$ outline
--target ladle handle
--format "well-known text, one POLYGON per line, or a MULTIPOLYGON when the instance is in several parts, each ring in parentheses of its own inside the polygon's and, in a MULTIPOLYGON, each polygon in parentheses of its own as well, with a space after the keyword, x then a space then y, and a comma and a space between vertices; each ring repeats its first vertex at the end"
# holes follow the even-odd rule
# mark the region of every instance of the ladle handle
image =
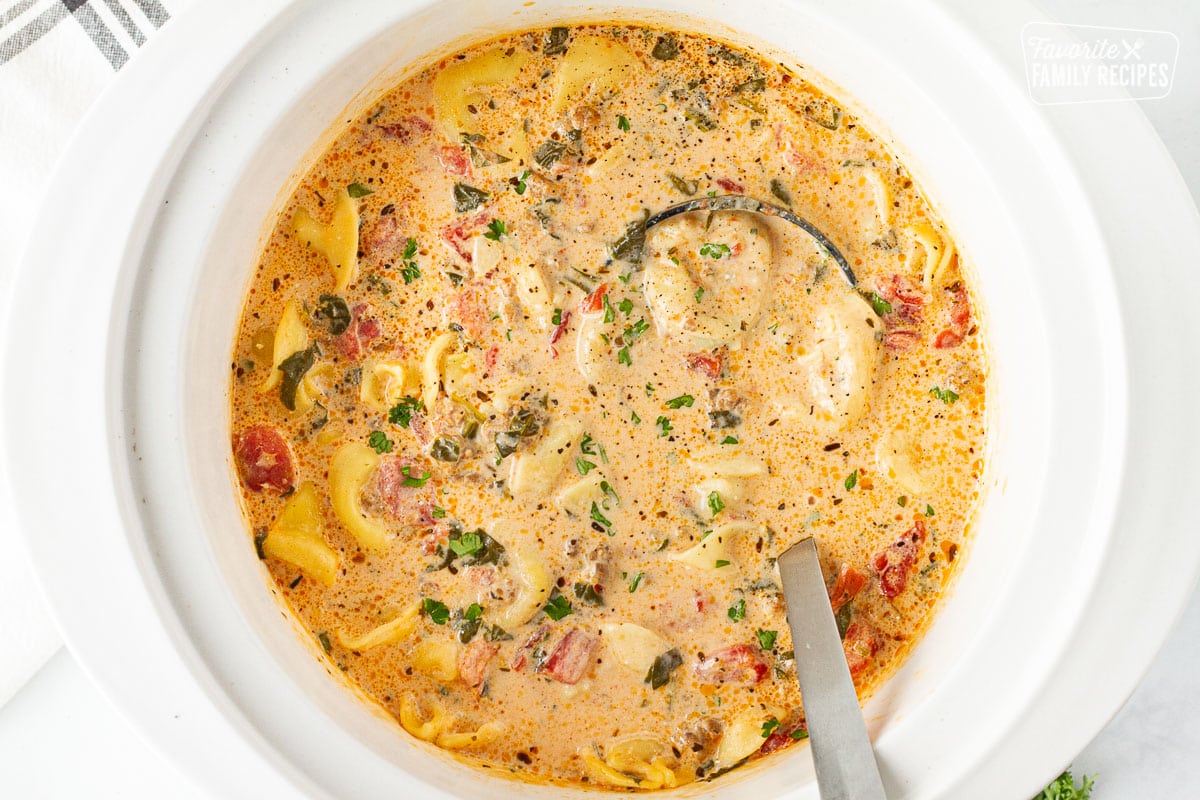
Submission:
POLYGON ((793 640, 796 666, 821 800, 887 800, 827 593, 814 539, 809 537, 780 554, 778 562, 787 608, 787 617, 793 640))

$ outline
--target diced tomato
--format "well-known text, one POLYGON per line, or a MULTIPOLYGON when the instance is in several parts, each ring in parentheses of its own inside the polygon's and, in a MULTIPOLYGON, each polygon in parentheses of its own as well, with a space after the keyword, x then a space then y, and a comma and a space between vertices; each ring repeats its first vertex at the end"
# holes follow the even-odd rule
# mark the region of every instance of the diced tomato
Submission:
POLYGON ((402 142, 408 142, 415 133, 428 133, 432 128, 431 124, 423 118, 418 116, 409 116, 398 122, 376 126, 386 137, 398 139, 402 142))
POLYGON ((487 322, 489 318, 481 288, 474 285, 466 285, 451 295, 447 300, 444 308, 447 320, 458 323, 471 339, 478 340, 482 337, 487 322))
POLYGON ((843 562, 833 586, 829 592, 832 609, 835 613, 858 594, 866 584, 866 576, 859 572, 847 563, 843 562))
POLYGON ((295 479, 292 456, 287 441, 279 431, 267 425, 259 425, 246 430, 236 437, 234 448, 236 465, 243 484, 250 490, 256 492, 266 491, 277 494, 283 494, 293 488, 295 479))
POLYGON ((760 754, 767 755, 785 747, 797 740, 793 735, 796 731, 807 730, 804 720, 786 726, 782 726, 768 736, 759 750, 760 754))
POLYGON ((603 303, 604 297, 608 290, 608 284, 602 283, 581 301, 579 309, 582 314, 600 313, 603 309, 603 303))
POLYGON ((466 684, 473 687, 479 686, 483 681, 486 674, 491 660, 498 651, 499 645, 477 638, 468 644, 464 650, 460 653, 458 663, 459 675, 466 684))
POLYGON ((440 148, 438 155, 439 162, 445 171, 453 177, 464 178, 470 178, 472 173, 470 160, 463 148, 459 146, 445 145, 440 148))
POLYGON ((402 251, 407 238, 401 233, 399 223, 394 213, 380 218, 364 232, 362 240, 362 249, 366 257, 377 256, 382 258, 402 251))
MULTIPOLYGON (((549 624, 542 624, 537 628, 519 645, 510 662, 511 670, 522 671, 534 649, 548 638, 552 629, 549 624)), ((535 664, 535 670, 541 665, 535 664)))
POLYGON ((883 646, 883 640, 878 630, 870 623, 856 620, 850 623, 843 639, 843 648, 852 678, 858 678, 870 665, 873 658, 883 646))
POLYGON ((378 321, 372 318, 363 318, 370 309, 364 304, 357 304, 351 311, 351 322, 347 329, 335 339, 336 345, 347 359, 356 360, 361 357, 366 347, 381 334, 381 327, 378 321))
POLYGON ((702 683, 713 684, 735 683, 756 684, 765 678, 768 672, 768 667, 755 648, 745 644, 738 644, 720 649, 697 662, 694 672, 696 676, 702 683))
POLYGON ((920 289, 904 275, 894 274, 878 289, 878 294, 891 305, 891 312, 883 316, 885 323, 889 328, 917 325, 922 321, 926 299, 920 289))
POLYGON ((492 218, 489 211, 480 211, 474 215, 460 219, 443 228, 440 232, 441 237, 450 249, 464 261, 469 264, 473 261, 473 255, 467 244, 476 231, 492 218))
POLYGON ((893 599, 905 590, 910 573, 914 567, 918 551, 926 538, 926 527, 923 519, 916 519, 913 524, 900 539, 875 556, 872 563, 878 573, 880 591, 887 599, 893 599))
POLYGON ((713 599, 710 595, 700 590, 694 590, 693 602, 697 613, 703 613, 707 605, 712 603, 713 599))
POLYGON ((935 347, 942 349, 957 347, 964 340, 969 330, 971 315, 969 296, 964 285, 960 282, 950 288, 953 298, 950 314, 950 323, 948 327, 939 333, 935 340, 935 347))
POLYGON ((489 372, 495 369, 498 360, 499 350, 499 346, 492 346, 486 351, 484 360, 485 368, 489 372))
POLYGON ((901 329, 889 331, 883 335, 883 343, 886 348, 892 351, 905 351, 920 343, 921 339, 921 334, 914 330, 901 329))
POLYGON ((568 632, 560 641, 544 664, 544 670, 552 679, 565 684, 577 684, 590 668, 594 657, 600 643, 599 636, 576 628, 568 632))
POLYGON ((720 377, 723 367, 724 350, 717 350, 710 353, 692 353, 686 355, 687 368, 699 371, 711 380, 715 380, 720 377))
POLYGON ((746 191, 743 185, 729 178, 722 177, 715 180, 718 186, 727 192, 738 194, 742 194, 746 191))
POLYGON ((569 324, 571 316, 571 312, 565 310, 561 312, 560 322, 553 330, 550 337, 550 350, 552 357, 557 357, 558 353, 557 349, 555 345, 565 333, 569 324))

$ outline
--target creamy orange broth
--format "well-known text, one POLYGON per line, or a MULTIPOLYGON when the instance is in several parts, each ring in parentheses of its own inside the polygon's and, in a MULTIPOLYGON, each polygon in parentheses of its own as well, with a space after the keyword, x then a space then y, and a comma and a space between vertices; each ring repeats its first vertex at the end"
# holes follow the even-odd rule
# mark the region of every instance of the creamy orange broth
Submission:
POLYGON ((530 780, 651 789, 707 778, 804 738, 805 728, 774 557, 805 535, 817 536, 853 677, 863 697, 897 666, 928 623, 957 562, 977 501, 985 448, 985 350, 971 313, 971 291, 949 235, 898 160, 855 116, 792 71, 707 37, 637 27, 593 26, 528 32, 489 41, 443 59, 391 90, 344 129, 287 200, 259 259, 238 331, 231 386, 234 446, 248 526, 278 592, 336 666, 415 735, 498 772, 530 780), (811 237, 779 220, 736 212, 692 213, 643 231, 645 214, 706 194, 746 194, 789 207, 823 231, 846 256, 860 281, 856 292, 811 237))

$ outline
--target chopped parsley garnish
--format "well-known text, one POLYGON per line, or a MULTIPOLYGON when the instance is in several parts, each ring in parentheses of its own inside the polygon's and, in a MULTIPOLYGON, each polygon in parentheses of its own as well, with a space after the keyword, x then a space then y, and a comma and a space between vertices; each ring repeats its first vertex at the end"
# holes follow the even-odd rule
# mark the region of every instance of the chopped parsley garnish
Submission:
POLYGON ((858 470, 854 470, 844 481, 844 486, 847 491, 854 489, 858 481, 858 470))
MULTIPOLYGON (((602 480, 600 484, 601 490, 607 498, 611 499, 617 506, 620 506, 621 502, 615 490, 608 481, 602 480)), ((609 508, 607 501, 603 501, 604 508, 607 509, 609 508)))
POLYGON ((695 301, 698 303, 700 303, 703 297, 705 291, 703 287, 698 287, 694 293, 695 301))
POLYGON ((659 416, 656 421, 656 424, 659 429, 660 433, 659 432, 660 437, 667 437, 673 429, 673 426, 668 418, 664 416, 659 416))
POLYGON ((627 345, 618 350, 617 359, 618 363, 627 366, 631 366, 632 362, 628 345, 627 345))
POLYGON ((368 443, 373 450, 378 454, 382 454, 391 452, 393 448, 393 442, 386 434, 381 431, 372 431, 369 436, 368 443))
POLYGON ((590 434, 585 434, 580 441, 580 449, 583 454, 592 456, 599 455, 604 464, 608 462, 607 456, 604 447, 600 443, 596 442, 590 434))
POLYGON ((576 458, 576 468, 579 473, 586 476, 591 470, 598 466, 594 463, 581 458, 576 458))
POLYGON ((730 435, 727 435, 721 442, 722 445, 735 445, 739 443, 738 438, 730 435))
POLYGON ((623 115, 619 115, 617 124, 619 129, 626 132, 630 131, 630 124, 628 119, 623 115))
POLYGON ((765 651, 769 651, 774 647, 778 634, 776 630, 766 630, 760 629, 756 631, 756 636, 761 649, 765 651))
POLYGON ((715 568, 721 568, 726 567, 731 565, 731 562, 729 560, 719 559, 715 561, 715 568))
POLYGON ((622 573, 622 577, 628 581, 629 592, 632 593, 636 591, 644 577, 644 572, 640 572, 631 577, 626 573, 622 573))
POLYGON ((562 324, 563 312, 561 308, 555 308, 552 316, 551 323, 556 327, 562 324))
POLYGON ((410 424, 412 416, 414 412, 422 412, 425 410, 423 404, 419 398, 409 397, 404 397, 388 411, 388 419, 391 424, 399 424, 401 427, 408 428, 410 424))
POLYGON ((725 256, 731 255, 731 250, 729 246, 723 243, 706 242, 702 244, 699 253, 702 256, 707 256, 713 259, 719 259, 725 256))
POLYGON ((727 613, 729 619, 736 622, 745 618, 746 614, 746 602, 744 597, 732 606, 728 608, 727 613))
POLYGON ((406 240, 406 244, 402 256, 404 260, 401 269, 401 275, 405 283, 408 284, 421 277, 420 269, 414 259, 418 249, 418 244, 416 239, 410 237, 406 240))
POLYGON ((797 728, 790 733, 789 735, 792 740, 797 741, 805 739, 809 737, 808 731, 802 728, 797 728))
POLYGON ((604 606, 603 598, 600 592, 594 584, 583 582, 576 582, 573 587, 573 593, 578 600, 588 605, 597 606, 604 606))
POLYGON ((525 170, 516 178, 515 191, 518 195, 523 195, 527 188, 527 180, 531 174, 531 170, 525 170))
POLYGON ((907 505, 908 499, 906 495, 902 495, 897 498, 897 503, 900 507, 904 507, 907 505))
POLYGON ((557 621, 573 613, 573 609, 568 599, 560 594, 555 590, 548 602, 543 606, 543 610, 552 620, 557 621))
POLYGON ((649 329, 649 324, 644 318, 640 318, 639 320, 627 327, 623 332, 623 337, 627 344, 632 342, 649 329))
POLYGON ((423 487, 424 485, 431 476, 430 472, 424 472, 420 478, 411 475, 411 467, 407 466, 401 466, 401 473, 404 477, 402 484, 404 487, 417 488, 423 487))
POLYGON ((637 425, 641 423, 641 419, 639 415, 635 411, 631 411, 631 420, 634 425, 637 425))
POLYGON ((645 392, 647 396, 651 396, 654 392, 655 388, 653 384, 648 382, 645 386, 645 392))
POLYGON ((423 598, 423 611, 430 617, 431 621, 438 625, 445 625, 449 619, 449 609, 444 603, 430 598, 423 598))
POLYGON ((450 550, 460 557, 472 555, 483 549, 484 544, 481 535, 477 532, 471 532, 467 533, 463 533, 460 538, 449 540, 449 544, 450 550))
POLYGON ((633 302, 628 298, 624 298, 618 303, 617 308, 627 317, 630 315, 633 309, 633 302))
POLYGON ((488 225, 488 231, 483 234, 485 238, 497 242, 503 237, 508 234, 506 223, 498 219, 493 219, 488 225))
POLYGON ((1082 785, 1077 786, 1074 778, 1069 770, 1063 773, 1032 800, 1089 800, 1094 782, 1094 776, 1083 776, 1082 785))
POLYGON ((603 323, 612 323, 615 319, 615 311, 609 300, 608 295, 606 294, 602 297, 603 319, 603 323))
POLYGON ((612 525, 610 520, 604 516, 597 503, 593 501, 590 508, 590 517, 596 525, 600 526, 602 530, 610 535, 614 535, 611 529, 612 525))
POLYGON ((775 731, 779 728, 781 724, 777 718, 771 716, 771 718, 762 723, 761 734, 762 738, 766 739, 775 731))
POLYGON ((437 506, 433 506, 431 513, 432 517, 437 518, 444 518, 448 515, 445 509, 437 506))
POLYGON ((935 386, 929 390, 929 393, 946 404, 951 404, 959 399, 959 395, 951 389, 945 389, 935 386))
POLYGON ((414 258, 418 250, 418 243, 416 239, 410 237, 406 239, 405 249, 402 254, 402 259, 409 260, 414 258))
POLYGON ((924 514, 928 517, 931 517, 935 515, 935 511, 931 505, 927 504, 924 514))
POLYGON ((678 409, 682 407, 692 407, 694 402, 694 397, 688 394, 684 394, 666 401, 666 406, 671 409, 678 409))
POLYGON ((873 309, 877 316, 882 317, 893 312, 893 308, 891 304, 877 293, 872 293, 869 300, 873 309))
POLYGON ((350 197, 356 199, 364 197, 374 193, 374 190, 359 182, 356 181, 348 185, 347 190, 350 197))
POLYGON ((466 620, 473 621, 479 619, 482 614, 482 607, 477 603, 473 603, 464 611, 463 615, 466 620))
POLYGON ((708 495, 707 502, 712 513, 714 517, 727 507, 717 491, 713 491, 708 495))

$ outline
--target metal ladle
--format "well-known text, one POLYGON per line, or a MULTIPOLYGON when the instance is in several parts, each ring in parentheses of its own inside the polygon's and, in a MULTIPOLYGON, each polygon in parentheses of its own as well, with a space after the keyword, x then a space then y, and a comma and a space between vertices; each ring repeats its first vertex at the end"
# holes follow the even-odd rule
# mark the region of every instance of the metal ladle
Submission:
POLYGON ((721 195, 721 196, 698 198, 670 207, 651 216, 647 219, 644 226, 647 230, 677 215, 697 211, 747 211, 781 219, 801 228, 814 238, 817 242, 837 263, 841 271, 852 288, 857 288, 857 279, 845 258, 833 243, 818 229, 806 220, 787 209, 758 199, 741 195, 721 195))
MULTIPOLYGON (((828 596, 814 538, 809 536, 782 553, 777 560, 794 648, 796 666, 821 800, 887 800, 828 596)), ((850 286, 857 289, 857 279, 843 255, 820 230, 788 209, 738 194, 695 199, 668 208, 646 219, 646 230, 677 215, 695 211, 746 211, 782 219, 806 230, 837 263, 850 286)))

